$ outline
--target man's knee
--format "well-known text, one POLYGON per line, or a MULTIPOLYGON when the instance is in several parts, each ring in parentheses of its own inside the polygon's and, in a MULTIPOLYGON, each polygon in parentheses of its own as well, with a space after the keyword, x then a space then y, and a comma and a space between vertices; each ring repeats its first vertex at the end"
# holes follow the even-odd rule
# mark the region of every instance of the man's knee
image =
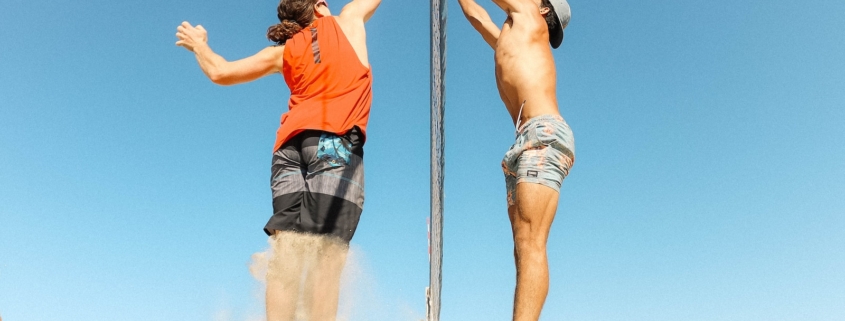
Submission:
POLYGON ((537 215, 526 215, 525 211, 519 211, 514 214, 511 220, 512 226, 514 233, 514 241, 527 246, 534 244, 535 245, 541 245, 545 246, 547 235, 551 222, 543 219, 544 218, 537 215))
POLYGON ((546 253, 546 249, 547 245, 546 238, 541 235, 536 235, 533 233, 520 233, 514 236, 514 240, 515 250, 516 254, 521 256, 523 255, 542 254, 546 253))

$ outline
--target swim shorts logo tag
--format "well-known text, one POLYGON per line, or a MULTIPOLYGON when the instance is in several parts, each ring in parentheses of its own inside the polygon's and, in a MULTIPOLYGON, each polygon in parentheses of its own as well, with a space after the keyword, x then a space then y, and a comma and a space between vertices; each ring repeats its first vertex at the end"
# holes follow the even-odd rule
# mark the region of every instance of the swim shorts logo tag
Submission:
POLYGON ((527 176, 530 177, 538 177, 538 171, 534 170, 528 170, 527 172, 527 176))
POLYGON ((326 161, 330 166, 337 167, 349 164, 350 151, 346 147, 341 140, 341 138, 337 136, 329 134, 322 134, 319 141, 317 156, 318 158, 326 161))

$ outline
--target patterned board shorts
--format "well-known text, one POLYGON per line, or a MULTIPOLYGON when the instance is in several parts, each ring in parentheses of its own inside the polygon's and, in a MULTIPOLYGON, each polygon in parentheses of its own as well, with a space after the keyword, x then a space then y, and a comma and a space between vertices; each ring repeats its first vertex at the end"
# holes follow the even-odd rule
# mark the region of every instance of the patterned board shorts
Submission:
POLYGON ((502 168, 505 175, 507 194, 508 206, 515 206, 515 191, 517 183, 537 183, 559 191, 563 180, 568 174, 574 162, 575 156, 574 136, 569 126, 561 116, 555 115, 542 115, 530 119, 517 130, 515 143, 506 153, 502 162, 502 168))
POLYGON ((274 230, 300 232, 335 236, 346 242, 351 240, 356 230, 363 207, 364 197, 363 136, 357 127, 342 136, 321 131, 311 130, 302 132, 282 145, 273 155, 271 186, 274 214, 263 229, 270 236, 274 230))

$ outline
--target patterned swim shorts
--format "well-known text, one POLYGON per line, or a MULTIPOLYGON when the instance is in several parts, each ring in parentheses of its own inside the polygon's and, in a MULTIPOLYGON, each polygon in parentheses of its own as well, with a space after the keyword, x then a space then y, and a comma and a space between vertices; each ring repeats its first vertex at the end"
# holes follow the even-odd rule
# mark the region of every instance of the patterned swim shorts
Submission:
POLYGON ((507 151, 502 162, 502 168, 505 175, 507 194, 508 206, 515 205, 515 191, 517 183, 537 183, 559 191, 563 181, 568 174, 575 160, 574 136, 569 126, 560 115, 543 115, 532 118, 518 128, 514 145, 507 151))
POLYGON ((263 230, 270 236, 274 230, 300 232, 335 236, 346 242, 350 241, 357 227, 363 207, 364 197, 363 136, 356 127, 342 137, 328 132, 312 130, 304 131, 283 144, 273 155, 271 186, 273 197, 273 214, 263 230))

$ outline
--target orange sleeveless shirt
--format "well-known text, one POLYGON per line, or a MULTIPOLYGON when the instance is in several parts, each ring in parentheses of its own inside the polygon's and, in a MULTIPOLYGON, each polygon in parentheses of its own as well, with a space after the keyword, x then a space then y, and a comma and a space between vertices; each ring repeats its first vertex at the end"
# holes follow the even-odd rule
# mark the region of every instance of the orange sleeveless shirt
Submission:
POLYGON ((288 40, 285 45, 284 54, 283 75, 291 93, 288 105, 289 111, 282 115, 280 128, 278 129, 274 150, 278 150, 286 141, 302 131, 312 129, 343 135, 357 125, 365 136, 372 99, 372 71, 363 65, 334 17, 322 17, 288 40))

